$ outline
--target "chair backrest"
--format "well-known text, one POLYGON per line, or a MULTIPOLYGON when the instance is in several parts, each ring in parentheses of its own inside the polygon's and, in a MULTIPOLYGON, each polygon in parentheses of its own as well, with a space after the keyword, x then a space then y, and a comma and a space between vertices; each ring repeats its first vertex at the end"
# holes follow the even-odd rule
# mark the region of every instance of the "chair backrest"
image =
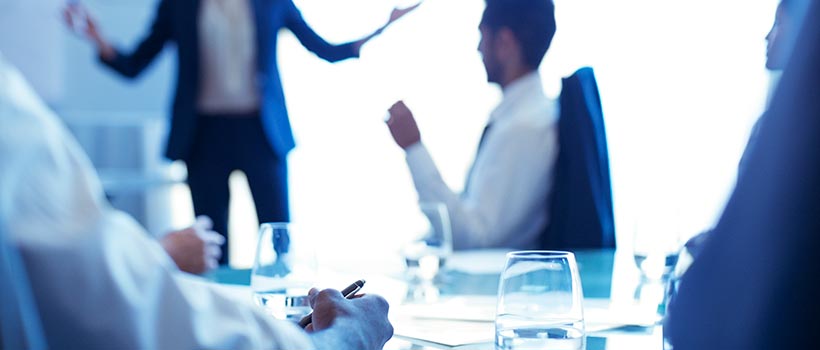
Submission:
POLYGON ((39 318, 22 261, 17 251, 7 240, 2 221, 0 221, 0 349, 46 349, 47 345, 42 330, 39 318))
POLYGON ((552 194, 550 200, 549 224, 542 235, 540 244, 542 249, 615 248, 614 220, 607 144, 599 92, 593 70, 587 66, 578 70, 571 76, 563 79, 563 86, 560 98, 560 117, 558 122, 559 152, 555 168, 552 194))

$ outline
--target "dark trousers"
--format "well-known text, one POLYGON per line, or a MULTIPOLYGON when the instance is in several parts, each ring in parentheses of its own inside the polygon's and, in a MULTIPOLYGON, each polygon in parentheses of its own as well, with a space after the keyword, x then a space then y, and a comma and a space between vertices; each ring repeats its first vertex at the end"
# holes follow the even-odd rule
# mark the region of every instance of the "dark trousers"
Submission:
POLYGON ((245 172, 251 190, 259 222, 289 222, 289 215, 286 159, 281 159, 275 155, 265 137, 259 116, 255 115, 224 115, 198 116, 197 133, 190 157, 186 161, 188 176, 187 182, 190 188, 195 214, 209 216, 214 222, 214 230, 225 237, 220 264, 224 265, 229 262, 227 233, 229 201, 230 197, 228 181, 231 172, 238 170, 245 172))

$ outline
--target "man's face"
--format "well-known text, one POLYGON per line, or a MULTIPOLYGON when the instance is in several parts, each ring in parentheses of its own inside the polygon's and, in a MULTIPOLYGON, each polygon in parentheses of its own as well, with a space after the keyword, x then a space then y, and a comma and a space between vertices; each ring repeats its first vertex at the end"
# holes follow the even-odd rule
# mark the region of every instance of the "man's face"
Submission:
POLYGON ((488 82, 493 83, 500 83, 502 72, 502 68, 496 54, 496 49, 494 32, 490 29, 484 26, 480 26, 479 29, 481 33, 481 38, 479 43, 478 50, 481 54, 487 77, 488 82))
POLYGON ((766 37, 767 41, 767 57, 766 68, 772 70, 780 70, 785 68, 786 62, 790 49, 789 41, 793 34, 793 25, 782 7, 778 7, 775 18, 775 21, 770 31, 766 37))

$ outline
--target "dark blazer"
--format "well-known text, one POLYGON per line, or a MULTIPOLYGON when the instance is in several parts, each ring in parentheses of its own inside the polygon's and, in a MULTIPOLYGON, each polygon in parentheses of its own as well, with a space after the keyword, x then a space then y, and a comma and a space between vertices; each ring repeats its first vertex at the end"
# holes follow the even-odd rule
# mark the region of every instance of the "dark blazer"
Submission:
POLYGON ((560 98, 560 117, 558 122, 559 138, 559 153, 556 163, 553 190, 550 200, 550 221, 541 237, 541 249, 615 248, 614 220, 607 144, 599 92, 593 70, 589 66, 578 70, 572 76, 563 79, 563 86, 560 98))
POLYGON ((672 341, 675 350, 774 349, 818 349, 817 331, 820 326, 820 268, 817 257, 820 250, 820 135, 820 28, 820 2, 806 1, 812 4, 799 37, 796 48, 777 88, 769 110, 761 121, 756 145, 748 150, 744 167, 738 177, 736 186, 716 227, 704 244, 701 252, 683 276, 678 293, 671 301, 664 330, 672 341))
MULTIPOLYGON (((177 80, 173 104, 171 127, 165 155, 171 159, 187 159, 194 139, 197 121, 196 99, 198 95, 200 71, 198 20, 200 0, 160 0, 156 15, 149 31, 132 53, 118 52, 116 59, 102 62, 126 77, 132 78, 140 74, 162 50, 167 42, 174 42, 177 47, 177 80)), ((282 158, 295 146, 287 111, 279 73, 276 53, 278 33, 281 28, 288 28, 306 48, 325 60, 333 62, 357 56, 352 43, 337 45, 330 44, 320 37, 305 23, 300 12, 290 0, 250 0, 255 18, 256 29, 258 73, 257 82, 260 89, 261 102, 260 111, 264 131, 274 152, 282 158)))

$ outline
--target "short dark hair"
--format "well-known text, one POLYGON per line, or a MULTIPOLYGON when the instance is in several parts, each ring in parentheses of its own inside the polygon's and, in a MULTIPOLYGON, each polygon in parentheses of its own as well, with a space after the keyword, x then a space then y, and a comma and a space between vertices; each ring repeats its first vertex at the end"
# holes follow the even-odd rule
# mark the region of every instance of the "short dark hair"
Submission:
POLYGON ((504 28, 509 28, 520 43, 526 64, 534 68, 538 68, 551 43, 556 30, 556 25, 554 13, 554 5, 552 0, 486 0, 486 5, 480 25, 494 31, 504 28))

